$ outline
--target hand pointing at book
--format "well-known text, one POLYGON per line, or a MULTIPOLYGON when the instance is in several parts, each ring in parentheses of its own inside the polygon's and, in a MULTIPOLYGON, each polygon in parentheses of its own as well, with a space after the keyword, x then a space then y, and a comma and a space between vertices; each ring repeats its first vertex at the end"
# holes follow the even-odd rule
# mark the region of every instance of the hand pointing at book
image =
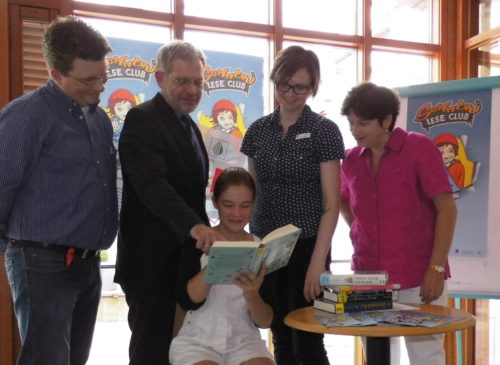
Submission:
POLYGON ((196 241, 196 247, 206 253, 209 251, 212 245, 216 241, 224 241, 225 239, 223 235, 215 230, 203 224, 197 224, 190 229, 190 234, 196 241))

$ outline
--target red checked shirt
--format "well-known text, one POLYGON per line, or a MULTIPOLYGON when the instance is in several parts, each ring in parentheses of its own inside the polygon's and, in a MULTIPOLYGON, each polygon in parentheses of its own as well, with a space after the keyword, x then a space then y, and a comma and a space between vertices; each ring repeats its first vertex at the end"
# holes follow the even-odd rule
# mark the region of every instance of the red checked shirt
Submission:
MULTIPOLYGON (((434 241, 434 230, 436 214, 432 199, 442 193, 451 191, 450 184, 439 152, 430 139, 421 134, 412 132, 408 133, 399 128, 395 128, 385 150, 376 173, 374 177, 370 170, 371 150, 360 147, 356 147, 346 152, 346 157, 342 165, 342 183, 341 194, 343 199, 348 199, 355 218, 352 225, 350 234, 354 249, 352 264, 354 270, 388 270, 390 283, 400 283, 402 289, 419 286, 428 267, 434 241)), ((446 274, 449 278, 449 268, 446 264, 446 274)))

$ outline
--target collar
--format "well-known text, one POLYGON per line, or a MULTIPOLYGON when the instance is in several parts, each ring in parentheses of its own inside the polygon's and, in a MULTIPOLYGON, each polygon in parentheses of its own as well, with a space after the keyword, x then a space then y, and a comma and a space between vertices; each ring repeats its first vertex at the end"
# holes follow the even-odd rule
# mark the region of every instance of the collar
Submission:
MULTIPOLYGON (((397 152, 401 151, 404 145, 407 136, 407 132, 400 128, 396 126, 393 130, 389 139, 384 148, 386 152, 390 151, 397 152)), ((371 153, 369 148, 363 147, 359 148, 358 157, 371 153)))
MULTIPOLYGON (((306 103, 303 110, 299 116, 296 123, 289 127, 292 128, 302 127, 303 124, 305 124, 308 116, 312 112, 309 106, 306 103)), ((282 126, 281 126, 279 117, 280 107, 277 107, 271 115, 271 123, 275 125, 274 126, 278 127, 282 130, 282 126)))
MULTIPOLYGON (((81 109, 81 106, 79 105, 74 101, 66 94, 62 91, 58 85, 51 79, 49 79, 46 84, 46 85, 48 92, 63 103, 63 106, 67 106, 68 108, 72 108, 77 107, 81 109)), ((92 112, 97 108, 98 104, 93 104, 95 105, 89 105, 89 109, 88 110, 92 112)))
POLYGON ((401 151, 405 142, 407 134, 407 132, 402 129, 398 127, 397 127, 392 130, 391 136, 388 142, 385 146, 387 150, 391 150, 395 152, 401 151))

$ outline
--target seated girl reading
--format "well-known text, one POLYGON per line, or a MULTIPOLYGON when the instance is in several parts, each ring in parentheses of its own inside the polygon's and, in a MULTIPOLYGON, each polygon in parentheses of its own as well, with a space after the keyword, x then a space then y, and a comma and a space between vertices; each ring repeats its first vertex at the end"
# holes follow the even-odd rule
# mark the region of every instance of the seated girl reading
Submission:
MULTIPOLYGON (((173 341, 170 348, 170 361, 172 365, 271 365, 275 363, 260 335, 259 328, 268 328, 273 318, 273 312, 270 304, 269 290, 265 290, 265 266, 262 267, 258 276, 247 270, 241 270, 233 284, 212 285, 204 283, 205 267, 208 257, 187 241, 182 247, 177 288, 179 304, 188 311, 178 335, 173 341)), ((229 241, 252 241, 256 238, 244 230, 251 217, 256 190, 253 178, 246 170, 238 167, 232 167, 224 170, 218 178, 214 186, 213 203, 219 214, 220 224, 214 228, 229 241)))

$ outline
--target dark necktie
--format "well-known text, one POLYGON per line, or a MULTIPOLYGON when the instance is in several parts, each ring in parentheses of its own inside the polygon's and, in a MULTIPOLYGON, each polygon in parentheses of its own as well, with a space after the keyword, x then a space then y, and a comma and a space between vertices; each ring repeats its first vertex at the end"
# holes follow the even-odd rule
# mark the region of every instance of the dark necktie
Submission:
POLYGON ((200 141, 199 141, 195 132, 193 129, 194 125, 189 116, 185 115, 181 115, 180 119, 187 133, 193 147, 195 151, 196 156, 200 166, 202 168, 201 172, 203 177, 205 177, 207 172, 207 166, 205 165, 205 161, 203 151, 202 152, 203 147, 200 141))

